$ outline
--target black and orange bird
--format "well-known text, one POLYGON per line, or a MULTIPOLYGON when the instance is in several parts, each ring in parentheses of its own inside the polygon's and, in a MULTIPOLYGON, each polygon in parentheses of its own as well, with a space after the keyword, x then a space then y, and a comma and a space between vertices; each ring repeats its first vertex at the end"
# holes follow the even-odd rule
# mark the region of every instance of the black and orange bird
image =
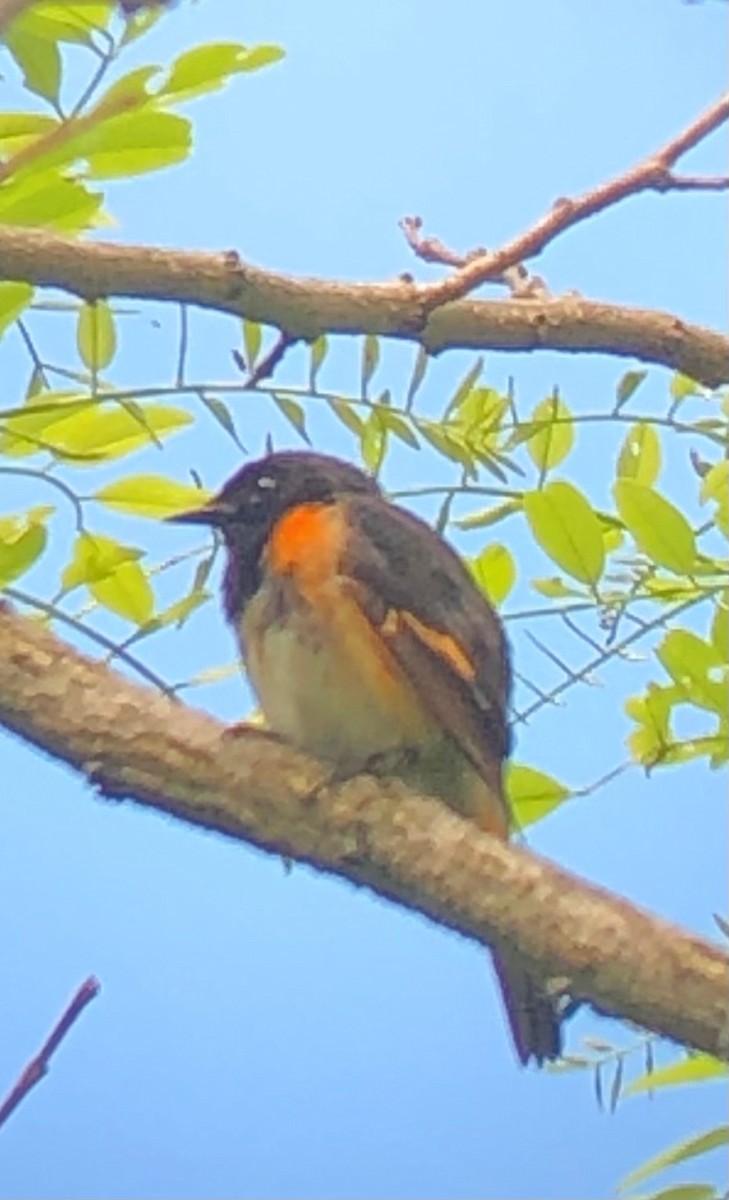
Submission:
MULTIPOLYGON (((502 778, 510 743, 507 715, 511 676, 508 650, 501 622, 454 550, 425 521, 387 501, 373 478, 344 460, 307 452, 277 452, 242 467, 207 505, 171 519, 181 522, 209 524, 220 531, 228 551, 223 590, 224 611, 239 640, 242 658, 269 728, 298 747, 336 765, 337 772, 355 774, 383 756, 412 787, 435 796, 491 834, 507 840, 512 826, 502 778)), ((550 1060, 560 1054, 560 1014, 557 1000, 524 969, 516 953, 501 950, 493 956, 520 1062, 550 1060)))

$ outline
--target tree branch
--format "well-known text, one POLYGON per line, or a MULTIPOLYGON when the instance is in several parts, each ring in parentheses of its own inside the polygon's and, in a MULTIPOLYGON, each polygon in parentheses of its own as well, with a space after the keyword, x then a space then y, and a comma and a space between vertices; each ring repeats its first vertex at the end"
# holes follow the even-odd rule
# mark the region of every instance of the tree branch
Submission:
POLYGON ((727 1007, 729 961, 717 947, 639 910, 626 901, 575 878, 525 850, 504 845, 433 800, 416 795, 399 782, 363 776, 335 786, 325 785, 327 767, 256 731, 234 738, 214 719, 137 686, 57 640, 52 634, 4 606, 0 611, 0 723, 78 771, 104 795, 127 798, 356 883, 484 944, 517 946, 532 967, 546 976, 567 976, 574 996, 708 1053, 729 1058, 727 1007))
MULTIPOLYGON (((459 300, 485 282, 502 280, 508 270, 541 253, 549 243, 566 230, 631 196, 647 190, 663 192, 674 190, 726 190, 729 186, 729 177, 714 176, 707 180, 674 174, 673 168, 678 159, 729 119, 729 93, 721 97, 665 145, 633 167, 573 199, 562 197, 555 202, 549 212, 516 238, 497 250, 468 256, 461 269, 433 286, 427 302, 428 311, 439 305, 459 300)), ((404 231, 413 249, 419 252, 411 237, 413 218, 405 222, 404 231)), ((435 245, 440 245, 437 239, 425 239, 435 245)))
POLYGON ((95 977, 89 977, 79 987, 36 1056, 28 1063, 5 1099, 0 1104, 0 1127, 4 1124, 26 1096, 42 1079, 48 1072, 51 1059, 70 1030, 88 1004, 95 998, 101 988, 95 977))
POLYGON ((671 314, 598 303, 575 296, 546 300, 516 299, 503 301, 467 300, 446 304, 429 314, 432 289, 443 284, 418 285, 408 280, 365 284, 291 277, 244 264, 235 251, 217 254, 77 241, 35 230, 0 226, 0 278, 62 289, 90 300, 105 297, 126 297, 189 304, 245 317, 277 328, 290 339, 313 340, 322 333, 356 335, 371 333, 411 341, 433 354, 449 349, 542 350, 607 354, 638 359, 680 371, 710 388, 729 381, 729 339, 720 333, 684 322, 671 314))

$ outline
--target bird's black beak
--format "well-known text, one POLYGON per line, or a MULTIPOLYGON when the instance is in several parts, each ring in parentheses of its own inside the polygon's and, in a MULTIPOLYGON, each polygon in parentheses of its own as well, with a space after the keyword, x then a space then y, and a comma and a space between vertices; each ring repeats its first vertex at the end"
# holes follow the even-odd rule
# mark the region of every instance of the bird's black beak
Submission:
POLYGON ((229 523, 234 515, 233 510, 229 504, 219 498, 215 497, 199 508, 166 517, 167 522, 187 524, 202 524, 217 528, 222 528, 229 523))

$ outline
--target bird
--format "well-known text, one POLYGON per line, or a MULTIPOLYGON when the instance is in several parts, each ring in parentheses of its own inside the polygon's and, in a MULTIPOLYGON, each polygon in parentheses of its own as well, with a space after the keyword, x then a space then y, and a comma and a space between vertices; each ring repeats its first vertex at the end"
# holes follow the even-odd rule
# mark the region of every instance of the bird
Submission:
MULTIPOLYGON (((511 745, 508 711, 512 679, 510 654, 501 620, 457 552, 423 519, 388 500, 373 477, 344 459, 314 452, 281 450, 245 464, 201 507, 171 516, 173 522, 209 525, 220 533, 227 551, 222 590, 224 613, 238 640, 241 657, 269 731, 337 768, 338 777, 356 774, 383 760, 412 787, 438 799, 491 835, 506 841, 514 831, 504 785, 504 769, 511 745)), ((531 975, 514 948, 491 950, 517 1057, 522 1064, 559 1058, 562 1046, 560 1002, 544 981, 531 975)))

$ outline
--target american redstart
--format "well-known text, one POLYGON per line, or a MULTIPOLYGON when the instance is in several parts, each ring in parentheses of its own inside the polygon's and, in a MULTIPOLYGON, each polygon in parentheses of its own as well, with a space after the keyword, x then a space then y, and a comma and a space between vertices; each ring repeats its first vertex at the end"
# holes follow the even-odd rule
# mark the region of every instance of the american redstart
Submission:
MULTIPOLYGON (((202 508, 173 517, 174 521, 208 524, 220 530, 228 550, 223 589, 224 610, 238 637, 242 657, 269 729, 352 775, 386 755, 390 769, 416 788, 435 796, 498 838, 508 839, 512 823, 503 785, 503 768, 510 746, 507 712, 511 681, 509 655, 501 621, 454 550, 423 520, 387 501, 374 479, 344 460, 306 452, 279 452, 247 464, 202 508)), ((561 1054, 560 1001, 525 970, 516 952, 501 949, 493 955, 518 1056, 522 1062, 551 1060, 561 1054)))

